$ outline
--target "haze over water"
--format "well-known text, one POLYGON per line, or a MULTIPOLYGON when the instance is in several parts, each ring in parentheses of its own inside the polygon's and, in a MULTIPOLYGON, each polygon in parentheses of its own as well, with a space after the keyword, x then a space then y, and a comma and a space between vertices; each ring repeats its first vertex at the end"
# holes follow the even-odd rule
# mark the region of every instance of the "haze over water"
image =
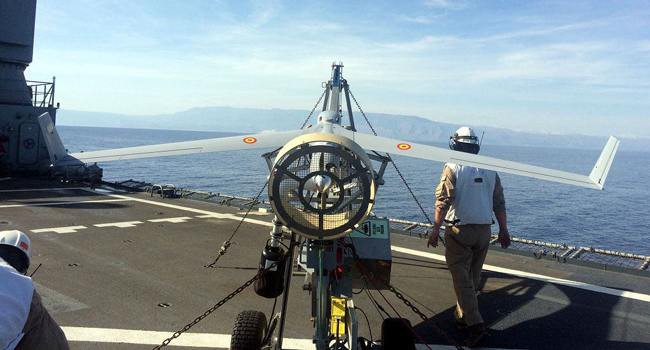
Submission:
MULTIPOLYGON (((506 174, 500 174, 505 190, 510 231, 512 235, 525 238, 610 249, 650 255, 650 245, 647 240, 650 226, 650 208, 648 201, 650 190, 646 181, 650 168, 650 152, 619 151, 608 177, 605 191, 597 191, 506 174)), ((156 183, 171 183, 181 187, 251 197, 255 195, 263 185, 269 172, 259 150, 215 153, 211 154, 169 157, 103 163, 105 181, 116 181, 132 179, 156 183)), ((209 132, 58 126, 59 131, 67 148, 72 152, 227 136, 222 133, 209 132)), ((584 174, 589 174, 599 154, 599 150, 581 150, 554 148, 511 147, 484 145, 481 154, 584 174)), ((427 221, 390 165, 385 174, 386 184, 379 189, 375 209, 377 215, 420 221, 427 221)), ((433 191, 438 182, 443 163, 394 156, 396 163, 430 216, 433 211, 433 191)))

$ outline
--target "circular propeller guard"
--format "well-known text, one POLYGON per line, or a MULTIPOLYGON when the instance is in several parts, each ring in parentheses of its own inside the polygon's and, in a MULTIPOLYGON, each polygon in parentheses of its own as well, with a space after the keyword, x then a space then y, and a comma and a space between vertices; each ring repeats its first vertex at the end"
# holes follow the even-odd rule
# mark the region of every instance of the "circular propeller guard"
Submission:
POLYGON ((374 203, 375 191, 374 176, 371 163, 363 149, 349 139, 335 135, 318 133, 301 136, 291 141, 279 151, 269 179, 269 197, 274 210, 279 219, 288 227, 297 233, 313 239, 335 239, 345 234, 363 222, 370 212, 374 203))

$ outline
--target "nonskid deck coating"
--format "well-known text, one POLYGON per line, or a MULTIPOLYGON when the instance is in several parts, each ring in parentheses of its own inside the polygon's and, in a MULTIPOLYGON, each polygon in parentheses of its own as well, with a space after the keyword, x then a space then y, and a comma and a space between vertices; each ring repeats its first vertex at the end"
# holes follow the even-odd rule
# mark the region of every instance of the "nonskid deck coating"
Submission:
MULTIPOLYGON (((153 345, 119 344, 96 341, 89 329, 85 339, 83 329, 92 328, 150 332, 159 331, 170 335, 255 274, 260 252, 268 236, 270 215, 255 215, 242 226, 231 249, 219 262, 220 268, 211 270, 202 267, 214 257, 221 244, 231 233, 243 213, 235 208, 188 200, 153 198, 141 193, 117 194, 77 189, 51 191, 46 188, 61 185, 4 181, 0 185, 0 223, 0 229, 19 229, 29 233, 33 241, 34 253, 32 267, 42 264, 34 279, 53 315, 61 325, 82 334, 81 341, 71 341, 72 349, 148 349, 153 345), (43 232, 39 229, 84 226, 72 233, 43 232), (103 202, 124 196, 135 200, 103 202), (42 191, 14 191, 38 187, 42 191), (168 303, 169 307, 158 307, 159 303, 168 303), (41 205, 55 201, 57 205, 41 205)), ((483 292, 479 297, 482 314, 491 331, 486 346, 500 348, 570 349, 577 348, 650 349, 650 302, 487 270, 484 274, 483 292)), ((418 255, 393 251, 392 283, 414 301, 431 318, 425 323, 389 293, 383 292, 401 315, 410 319, 422 341, 432 344, 449 344, 432 329, 436 323, 453 337, 461 339, 451 320, 455 302, 450 277, 444 262, 429 258, 427 253, 444 254, 443 248, 427 249, 425 240, 393 234, 393 246, 416 250, 418 255)), ((529 273, 646 295, 650 294, 650 280, 645 277, 535 259, 493 250, 489 255, 486 264, 529 273)), ((229 335, 236 314, 245 309, 257 309, 270 314, 272 301, 257 296, 252 289, 248 289, 192 329, 192 333, 229 335)), ((299 340, 310 339, 313 333, 309 316, 309 296, 302 288, 303 276, 295 276, 292 282, 286 337, 299 340)), ((363 293, 355 296, 355 304, 368 313, 374 338, 380 335, 381 317, 363 293)), ((365 320, 360 317, 360 335, 370 337, 365 320)), ((146 339, 151 344, 159 339, 146 339)))

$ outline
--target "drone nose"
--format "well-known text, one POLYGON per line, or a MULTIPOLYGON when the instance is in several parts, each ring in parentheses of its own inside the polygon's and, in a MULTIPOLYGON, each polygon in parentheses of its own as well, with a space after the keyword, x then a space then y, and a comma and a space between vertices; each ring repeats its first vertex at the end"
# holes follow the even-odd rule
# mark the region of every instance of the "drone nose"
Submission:
POLYGON ((325 192, 330 188, 332 184, 332 179, 328 176, 322 175, 318 175, 314 177, 314 183, 319 192, 323 193, 324 192, 325 192))

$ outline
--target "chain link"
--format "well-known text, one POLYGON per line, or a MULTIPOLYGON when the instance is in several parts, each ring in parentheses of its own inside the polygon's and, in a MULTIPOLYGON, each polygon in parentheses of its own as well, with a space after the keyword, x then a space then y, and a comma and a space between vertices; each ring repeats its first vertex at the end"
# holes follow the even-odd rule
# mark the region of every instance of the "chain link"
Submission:
POLYGON ((323 91, 323 92, 317 101, 309 114, 304 121, 300 129, 303 129, 307 124, 309 120, 318 106, 326 92, 325 88, 323 91))
POLYGON ((278 263, 273 263, 268 267, 259 271, 255 276, 247 281, 228 295, 222 299, 213 306, 205 311, 204 313, 197 317, 191 322, 186 325, 181 329, 175 332, 174 332, 172 336, 166 339, 159 345, 153 348, 153 350, 157 350, 167 346, 173 340, 200 322, 211 314, 247 288, 260 278, 265 272, 274 267, 278 263))
POLYGON ((232 244, 232 240, 240 228, 254 206, 259 203, 259 197, 261 196, 267 185, 266 181, 263 186, 252 201, 246 212, 230 236, 222 245, 217 255, 213 261, 209 264, 203 266, 206 268, 217 268, 216 265, 220 258, 225 255, 232 244))
MULTIPOLYGON (((409 300, 393 286, 391 284, 387 284, 389 291, 393 293, 393 294, 416 314, 425 322, 430 319, 421 311, 409 300)), ((436 324, 434 322, 433 328, 446 339, 446 341, 454 346, 457 350, 461 350, 464 348, 460 345, 444 331, 436 324)))

